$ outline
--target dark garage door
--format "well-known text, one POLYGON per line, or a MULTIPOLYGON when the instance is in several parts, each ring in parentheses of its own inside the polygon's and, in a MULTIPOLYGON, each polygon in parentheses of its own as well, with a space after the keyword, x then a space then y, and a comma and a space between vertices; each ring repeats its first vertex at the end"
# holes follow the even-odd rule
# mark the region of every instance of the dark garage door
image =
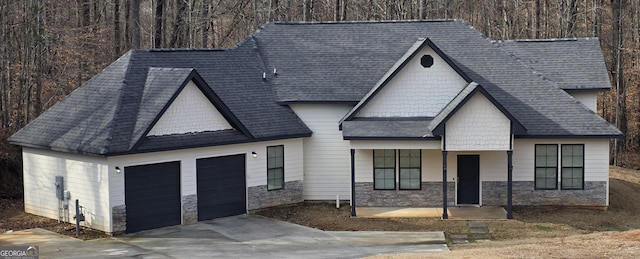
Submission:
POLYGON ((237 155, 199 159, 196 160, 197 172, 198 220, 206 220, 223 217, 237 215, 246 213, 246 195, 245 172, 245 154, 237 155))
POLYGON ((125 167, 125 193, 126 215, 126 232, 129 233, 150 229, 181 224, 180 177, 180 162, 174 162, 125 167))

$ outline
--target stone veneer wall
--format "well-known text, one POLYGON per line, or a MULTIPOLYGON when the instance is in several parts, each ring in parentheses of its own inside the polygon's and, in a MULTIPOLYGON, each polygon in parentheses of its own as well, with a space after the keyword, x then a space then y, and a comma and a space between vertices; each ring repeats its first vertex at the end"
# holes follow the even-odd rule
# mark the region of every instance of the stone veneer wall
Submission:
POLYGON ((182 224, 190 224, 197 223, 198 221, 198 213, 197 194, 193 194, 191 195, 183 196, 182 199, 182 224))
MULTIPOLYGON (((356 207, 360 206, 365 207, 438 207, 442 206, 442 182, 422 182, 422 190, 374 190, 373 182, 355 182, 356 207)), ((447 195, 448 205, 455 205, 455 182, 447 182, 447 195)))
MULTIPOLYGON (((586 206, 607 206, 606 202, 607 194, 607 181, 590 181, 584 183, 584 190, 535 190, 534 181, 513 181, 512 190, 513 205, 563 205, 586 206)), ((507 201, 507 181, 484 181, 482 184, 482 193, 483 205, 506 205, 507 201)))
POLYGON ((263 185, 251 187, 248 188, 248 209, 252 210, 269 207, 303 202, 303 181, 290 181, 284 183, 284 189, 268 191, 267 189, 267 185, 263 185))
POLYGON ((118 205, 120 206, 116 206, 112 207, 112 226, 113 226, 111 234, 113 235, 117 235, 125 233, 126 229, 126 206, 124 205, 118 205))

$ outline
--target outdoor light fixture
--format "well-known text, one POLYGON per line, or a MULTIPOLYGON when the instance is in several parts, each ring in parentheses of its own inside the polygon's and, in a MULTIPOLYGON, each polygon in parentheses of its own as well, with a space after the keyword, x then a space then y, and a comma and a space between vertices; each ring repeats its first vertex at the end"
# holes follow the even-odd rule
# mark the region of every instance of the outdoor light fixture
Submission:
POLYGON ((121 170, 119 166, 116 166, 115 169, 117 174, 120 174, 121 172, 121 170))
POLYGON ((254 150, 252 153, 252 157, 255 158, 257 158, 257 154, 254 150))

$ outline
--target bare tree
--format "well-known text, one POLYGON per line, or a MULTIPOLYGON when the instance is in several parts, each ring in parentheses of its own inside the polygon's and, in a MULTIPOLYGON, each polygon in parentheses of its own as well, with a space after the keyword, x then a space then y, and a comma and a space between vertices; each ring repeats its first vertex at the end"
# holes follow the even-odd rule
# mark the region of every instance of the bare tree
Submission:
POLYGON ((131 27, 132 33, 131 31, 132 39, 132 47, 136 49, 140 49, 140 0, 131 0, 130 5, 131 3, 131 9, 130 7, 132 21, 131 22, 131 27))

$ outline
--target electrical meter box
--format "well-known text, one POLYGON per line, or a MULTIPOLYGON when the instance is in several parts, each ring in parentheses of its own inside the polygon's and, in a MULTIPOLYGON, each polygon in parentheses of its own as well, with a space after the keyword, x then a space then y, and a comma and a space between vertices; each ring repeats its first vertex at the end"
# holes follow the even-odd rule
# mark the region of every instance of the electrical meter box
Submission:
POLYGON ((56 196, 59 200, 63 200, 64 198, 64 194, 63 177, 61 176, 55 176, 56 195, 56 196))

